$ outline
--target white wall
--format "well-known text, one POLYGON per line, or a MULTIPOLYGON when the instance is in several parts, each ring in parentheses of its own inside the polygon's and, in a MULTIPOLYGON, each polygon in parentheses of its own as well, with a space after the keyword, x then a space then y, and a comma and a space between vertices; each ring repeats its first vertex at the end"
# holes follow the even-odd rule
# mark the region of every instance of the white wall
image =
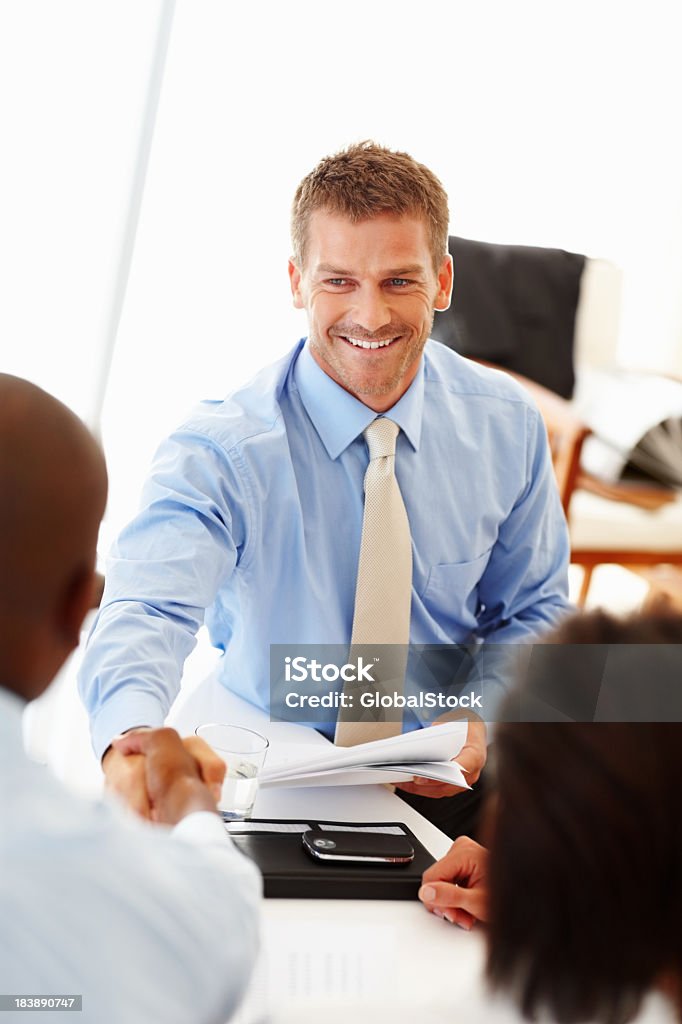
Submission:
POLYGON ((82 416, 88 416, 111 302, 111 292, 136 152, 137 138, 159 8, 159 2, 79 0, 2 0, 0 7, 0 142, 2 157, 0 177, 0 370, 31 378, 71 405, 82 416))

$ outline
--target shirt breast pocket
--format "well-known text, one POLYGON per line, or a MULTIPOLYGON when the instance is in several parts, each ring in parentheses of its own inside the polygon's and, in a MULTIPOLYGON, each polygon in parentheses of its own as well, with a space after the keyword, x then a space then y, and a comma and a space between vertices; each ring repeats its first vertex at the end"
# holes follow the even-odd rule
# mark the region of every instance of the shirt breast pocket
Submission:
POLYGON ((471 628, 475 623, 479 606, 478 585, 488 563, 492 548, 471 561, 438 564, 431 568, 422 597, 424 604, 439 622, 471 628))

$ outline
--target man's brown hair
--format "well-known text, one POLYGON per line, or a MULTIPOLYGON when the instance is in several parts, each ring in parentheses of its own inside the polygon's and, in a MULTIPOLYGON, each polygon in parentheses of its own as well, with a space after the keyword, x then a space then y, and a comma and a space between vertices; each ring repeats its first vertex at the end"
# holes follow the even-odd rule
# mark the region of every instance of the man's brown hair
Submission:
POLYGON ((363 141, 325 158, 302 180, 296 192, 292 206, 291 231, 295 262, 301 269, 305 259, 309 217, 317 209, 347 217, 353 223, 369 219, 383 213, 419 216, 426 221, 434 269, 437 273, 447 250, 449 217, 447 196, 441 182, 427 167, 417 162, 407 153, 390 150, 371 141, 363 141))

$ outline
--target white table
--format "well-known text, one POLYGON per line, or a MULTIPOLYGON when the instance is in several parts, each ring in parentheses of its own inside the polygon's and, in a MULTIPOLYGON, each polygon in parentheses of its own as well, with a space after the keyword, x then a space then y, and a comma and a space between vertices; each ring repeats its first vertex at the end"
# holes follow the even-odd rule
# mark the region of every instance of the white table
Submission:
MULTIPOLYGON (((465 993, 479 988, 482 945, 479 932, 467 933, 431 915, 416 901, 265 900, 263 906, 263 950, 247 1000, 236 1020, 243 1024, 269 1019, 284 1022, 326 1024, 349 1019, 355 1024, 410 1021, 425 1024, 447 1021, 460 1006, 465 993)), ((404 821, 436 858, 449 850, 452 841, 386 787, 373 785, 348 787, 276 788, 259 791, 253 817, 312 818, 345 821, 404 821)), ((212 675, 187 696, 180 697, 167 722, 185 735, 204 722, 226 722, 254 728, 268 736, 274 749, 291 727, 269 721, 265 714, 226 691, 212 675)), ((310 730, 310 743, 327 741, 310 730)))

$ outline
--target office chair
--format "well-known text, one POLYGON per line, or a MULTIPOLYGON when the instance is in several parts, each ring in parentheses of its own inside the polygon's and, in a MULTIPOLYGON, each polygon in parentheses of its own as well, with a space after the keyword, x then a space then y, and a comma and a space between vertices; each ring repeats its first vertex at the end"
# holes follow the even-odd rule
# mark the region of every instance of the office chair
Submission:
POLYGON ((451 237, 448 244, 455 263, 455 287, 451 309, 436 315, 432 336, 463 354, 510 373, 532 394, 546 424, 560 496, 570 529, 571 561, 584 569, 579 604, 585 602, 595 566, 612 562, 632 569, 655 584, 659 566, 672 566, 682 594, 682 491, 643 481, 603 481, 586 470, 582 460, 584 443, 593 433, 570 400, 575 386, 574 358, 607 366, 614 358, 603 335, 617 336, 620 289, 613 267, 562 250, 496 245, 451 237))

